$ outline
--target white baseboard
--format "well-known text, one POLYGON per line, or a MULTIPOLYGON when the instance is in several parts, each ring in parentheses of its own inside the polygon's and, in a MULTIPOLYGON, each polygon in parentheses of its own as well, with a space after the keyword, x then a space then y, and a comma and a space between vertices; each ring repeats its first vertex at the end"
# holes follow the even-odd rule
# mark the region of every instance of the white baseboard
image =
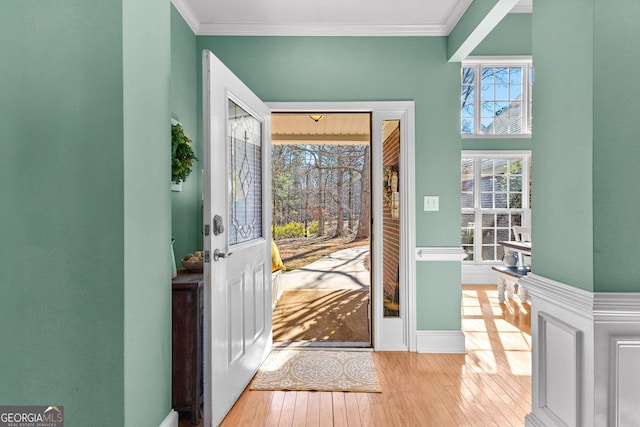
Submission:
POLYGON ((179 425, 179 415, 177 411, 171 410, 170 412, 160 425, 159 427, 178 427, 179 425))
POLYGON ((440 331, 416 331, 417 341, 417 346, 416 351, 419 353, 465 353, 465 337, 462 331, 448 330, 444 330, 440 331))

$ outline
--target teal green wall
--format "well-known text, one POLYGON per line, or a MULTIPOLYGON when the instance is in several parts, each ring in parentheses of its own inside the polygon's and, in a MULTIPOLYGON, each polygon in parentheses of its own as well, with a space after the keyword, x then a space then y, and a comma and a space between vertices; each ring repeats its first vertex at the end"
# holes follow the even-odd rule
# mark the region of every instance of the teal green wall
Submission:
POLYGON ((171 288, 170 247, 171 243, 170 148, 169 80, 171 71, 170 42, 170 3, 153 0, 123 0, 123 53, 124 187, 124 374, 125 427, 158 426, 171 410, 171 288))
POLYGON ((476 56, 517 55, 532 55, 532 13, 511 13, 506 15, 503 19, 472 52, 471 55, 476 56))
POLYGON ((594 290, 599 292, 612 291, 640 291, 640 264, 633 261, 635 254, 640 253, 640 176, 636 173, 640 156, 640 146, 636 127, 638 106, 640 101, 640 86, 629 81, 640 67, 640 45, 634 41, 640 39, 640 27, 637 22, 640 15, 640 2, 616 0, 594 1, 594 44, 593 81, 597 83, 593 91, 593 210, 594 236, 593 246, 594 290))
POLYGON ((197 82, 197 72, 198 56, 196 52, 196 37, 175 8, 171 5, 171 116, 182 124, 186 133, 193 141, 194 150, 199 159, 191 174, 183 184, 183 191, 171 193, 172 215, 172 234, 175 239, 174 249, 177 267, 181 268, 180 260, 183 255, 202 249, 202 175, 201 171, 203 167, 201 144, 198 140, 197 96, 200 91, 197 82))
POLYGON ((416 283, 416 300, 420 302, 416 315, 417 330, 461 330, 461 297, 461 292, 452 292, 449 286, 442 286, 450 281, 452 277, 457 277, 457 288, 460 289, 460 279, 461 269, 460 262, 428 262, 418 262, 416 266, 416 276, 423 278, 416 283), (453 308, 457 308, 454 313, 453 308))
POLYGON ((115 425, 123 425, 124 350, 123 333, 124 323, 123 252, 124 242, 122 72, 122 7, 119 1, 92 1, 67 0, 4 2, 0 16, 1 79, 0 126, 2 130, 0 164, 2 204, 0 211, 0 331, 0 401, 4 405, 64 405, 67 425, 102 425, 107 418, 115 425))
POLYGON ((0 94, 0 103, 2 207, 0 211, 0 355, 0 402, 4 405, 64 405, 67 425, 98 426, 108 425, 157 426, 170 411, 170 322, 168 253, 169 226, 168 153, 168 81, 168 7, 135 2, 107 1, 50 0, 4 2, 0 16, 0 94), (141 14, 131 8, 148 7, 144 27, 131 21, 141 14), (162 190, 156 182, 163 180, 162 190))
MULTIPOLYGON (((588 290, 594 290, 594 168, 594 53, 593 46, 594 30, 593 1, 569 0, 561 2, 536 2, 533 20, 533 47, 535 66, 535 100, 533 108, 533 186, 532 239, 535 243, 535 255, 532 260, 532 267, 537 274, 588 290)), ((609 120, 617 116, 608 114, 609 120)), ((624 225, 616 220, 617 226, 624 225)), ((615 212, 622 212, 615 206, 615 212)))
MULTIPOLYGON (((264 101, 327 101, 414 100, 416 117, 416 196, 418 200, 416 216, 416 245, 421 246, 459 246, 460 199, 459 194, 459 176, 460 140, 458 118, 459 64, 447 63, 447 39, 437 37, 421 38, 259 37, 197 37, 198 52, 208 47, 242 80, 264 101), (422 195, 440 195, 440 212, 422 212, 422 195)), ((430 282, 429 286, 451 297, 445 299, 451 306, 443 304, 439 321, 443 329, 460 329, 460 268, 458 264, 457 271, 442 275, 436 283, 430 282)), ((429 279, 420 273, 416 279, 419 287, 429 279)), ((418 312, 430 301, 417 300, 418 312)))

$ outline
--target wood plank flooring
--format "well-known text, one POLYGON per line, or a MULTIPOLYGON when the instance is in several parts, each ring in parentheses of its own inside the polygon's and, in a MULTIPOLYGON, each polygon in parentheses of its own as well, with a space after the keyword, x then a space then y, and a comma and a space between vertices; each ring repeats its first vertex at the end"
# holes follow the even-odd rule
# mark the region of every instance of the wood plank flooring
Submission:
POLYGON ((421 354, 405 352, 374 352, 373 356, 383 393, 275 392, 245 390, 223 422, 221 426, 364 426, 397 427, 423 426, 524 426, 524 416, 530 411, 531 379, 530 305, 510 300, 505 304, 498 304, 496 287, 464 285, 462 326, 466 337, 467 354, 421 354))

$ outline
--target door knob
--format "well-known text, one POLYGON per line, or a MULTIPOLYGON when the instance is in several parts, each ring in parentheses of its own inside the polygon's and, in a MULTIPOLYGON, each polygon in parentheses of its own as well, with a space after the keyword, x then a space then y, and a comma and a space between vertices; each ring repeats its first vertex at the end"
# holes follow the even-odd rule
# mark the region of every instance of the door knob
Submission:
POLYGON ((218 261, 221 258, 226 258, 231 256, 232 254, 232 252, 225 253, 219 250, 220 249, 215 249, 213 256, 214 261, 218 261))

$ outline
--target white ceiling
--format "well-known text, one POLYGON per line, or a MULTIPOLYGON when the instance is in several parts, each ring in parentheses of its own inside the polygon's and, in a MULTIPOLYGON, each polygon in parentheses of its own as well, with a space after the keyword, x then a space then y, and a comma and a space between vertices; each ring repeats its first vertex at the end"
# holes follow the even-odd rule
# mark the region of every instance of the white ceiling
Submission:
MULTIPOLYGON (((274 35, 281 36, 314 35, 327 36, 332 35, 361 36, 447 36, 467 9, 473 0, 326 0, 322 1, 296 0, 172 0, 174 5, 197 35, 274 35)), ((514 10, 520 12, 531 12, 531 0, 521 0, 514 10)))

